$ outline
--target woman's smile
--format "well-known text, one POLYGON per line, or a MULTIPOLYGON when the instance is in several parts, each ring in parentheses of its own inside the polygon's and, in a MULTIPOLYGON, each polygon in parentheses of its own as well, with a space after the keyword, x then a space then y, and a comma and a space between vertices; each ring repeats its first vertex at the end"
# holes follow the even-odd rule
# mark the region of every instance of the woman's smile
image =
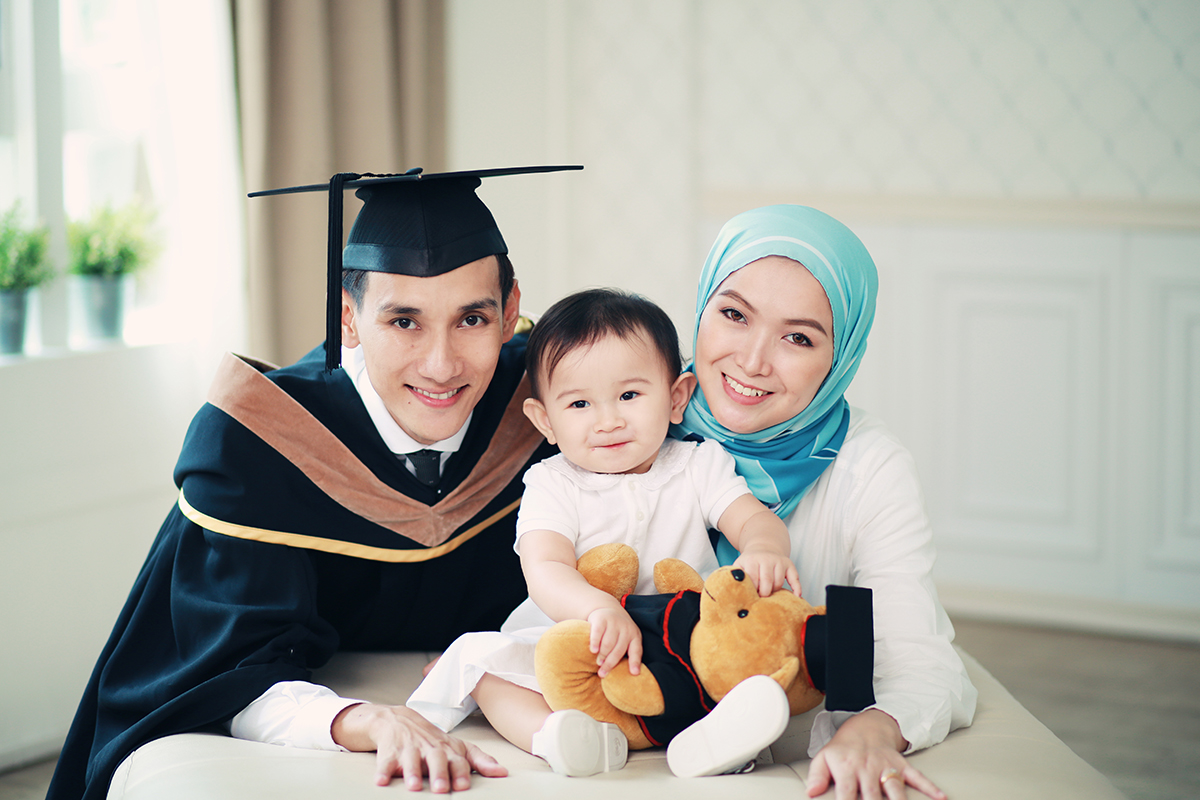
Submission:
POLYGON ((727 374, 722 373, 725 382, 728 388, 736 395, 735 400, 751 403, 755 402, 772 393, 765 390, 759 389, 740 382, 736 380, 727 374))

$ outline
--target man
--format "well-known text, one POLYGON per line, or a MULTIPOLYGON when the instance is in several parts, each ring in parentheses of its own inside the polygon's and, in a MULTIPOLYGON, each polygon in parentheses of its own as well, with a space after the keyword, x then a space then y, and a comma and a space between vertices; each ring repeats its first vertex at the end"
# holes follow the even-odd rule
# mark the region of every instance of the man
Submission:
POLYGON ((163 525, 85 691, 51 784, 48 798, 103 798, 116 766, 140 744, 178 732, 223 729, 243 738, 306 746, 377 752, 377 783, 402 775, 410 789, 420 789, 425 771, 435 792, 468 789, 470 771, 497 777, 506 770, 481 751, 441 732, 407 709, 345 699, 307 681, 337 650, 438 650, 465 631, 495 629, 527 593, 511 543, 524 469, 553 451, 524 419, 524 335, 518 333, 520 293, 496 221, 475 193, 481 177, 564 168, 530 168, 421 176, 419 172, 368 179, 339 174, 330 183, 329 309, 326 344, 282 370, 228 355, 188 433, 174 474, 181 498, 163 525), (342 255, 340 222, 342 188, 356 187, 364 202, 342 255))

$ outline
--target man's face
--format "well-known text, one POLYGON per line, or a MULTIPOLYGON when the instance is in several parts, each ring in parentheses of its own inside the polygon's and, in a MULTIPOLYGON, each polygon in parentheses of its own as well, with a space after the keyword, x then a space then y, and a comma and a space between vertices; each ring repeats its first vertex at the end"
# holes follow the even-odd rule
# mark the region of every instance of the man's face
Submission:
POLYGON ((412 439, 427 445, 450 437, 462 427, 488 386, 496 368, 501 345, 512 338, 518 318, 520 292, 515 283, 505 306, 502 302, 497 259, 491 255, 435 277, 417 277, 384 273, 369 273, 361 307, 357 307, 347 292, 343 291, 342 338, 348 348, 361 344, 368 376, 392 417, 412 439))

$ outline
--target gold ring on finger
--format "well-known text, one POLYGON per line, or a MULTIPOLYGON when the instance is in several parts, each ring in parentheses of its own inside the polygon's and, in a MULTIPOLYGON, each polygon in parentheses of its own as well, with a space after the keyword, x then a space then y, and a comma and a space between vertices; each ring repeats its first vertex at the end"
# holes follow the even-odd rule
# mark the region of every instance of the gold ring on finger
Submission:
POLYGON ((882 774, 880 780, 881 785, 886 785, 887 781, 894 778, 899 779, 903 782, 904 780, 900 770, 895 768, 887 768, 882 774))

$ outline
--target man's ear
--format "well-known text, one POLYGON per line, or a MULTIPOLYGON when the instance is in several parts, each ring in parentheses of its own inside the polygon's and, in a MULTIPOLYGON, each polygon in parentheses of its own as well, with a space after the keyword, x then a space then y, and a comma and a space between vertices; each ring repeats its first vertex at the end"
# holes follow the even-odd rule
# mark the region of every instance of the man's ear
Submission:
POLYGON ((357 347, 361 342, 357 334, 357 305, 347 290, 342 289, 341 340, 343 345, 349 348, 357 347))
POLYGON ((672 403, 670 421, 675 424, 681 424, 684 410, 694 392, 697 382, 695 374, 691 372, 683 372, 676 380, 671 388, 671 397, 672 403))
POLYGON ((508 342, 514 336, 516 327, 519 320, 520 290, 518 283, 515 278, 507 300, 504 304, 503 315, 503 342, 508 342))
POLYGON ((541 401, 533 398, 527 398, 523 404, 523 411, 534 426, 545 438, 551 444, 557 444, 550 425, 547 412, 541 401))

